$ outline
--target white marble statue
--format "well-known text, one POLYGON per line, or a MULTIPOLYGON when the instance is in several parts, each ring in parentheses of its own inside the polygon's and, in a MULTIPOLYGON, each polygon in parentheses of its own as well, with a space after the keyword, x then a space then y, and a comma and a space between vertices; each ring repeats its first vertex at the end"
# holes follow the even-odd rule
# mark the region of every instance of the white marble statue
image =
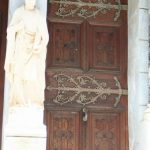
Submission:
POLYGON ((11 106, 26 105, 31 104, 42 105, 44 100, 45 78, 45 66, 46 54, 47 50, 48 38, 49 38, 48 33, 46 21, 46 17, 36 8, 36 0, 25 0, 25 4, 16 10, 9 25, 7 29, 7 49, 5 61, 5 66, 4 66, 7 78, 10 82, 11 87, 10 94, 10 102, 11 106))

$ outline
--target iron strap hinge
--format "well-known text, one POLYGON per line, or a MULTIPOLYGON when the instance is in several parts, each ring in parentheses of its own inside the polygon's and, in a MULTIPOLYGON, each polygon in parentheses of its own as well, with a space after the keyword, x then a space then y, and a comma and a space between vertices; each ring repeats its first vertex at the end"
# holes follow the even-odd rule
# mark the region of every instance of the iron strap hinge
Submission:
POLYGON ((76 15, 77 16, 86 19, 92 17, 94 17, 95 19, 96 15, 100 14, 105 14, 109 12, 111 10, 115 9, 115 15, 113 19, 115 21, 117 21, 120 16, 121 12, 121 10, 127 10, 128 6, 126 5, 122 5, 120 1, 121 0, 115 0, 115 4, 113 4, 107 0, 97 0, 96 2, 92 2, 89 0, 89 2, 85 2, 81 0, 72 1, 68 0, 49 0, 49 3, 54 4, 59 4, 59 6, 56 12, 55 13, 57 16, 62 17, 72 16, 72 17, 76 15), (69 7, 69 6, 73 6, 74 7, 69 7))
MULTIPOLYGON (((81 7, 85 6, 92 7, 96 7, 107 8, 114 9, 118 9, 118 5, 116 5, 108 3, 103 3, 102 1, 99 3, 88 2, 84 2, 80 0, 78 0, 75 2, 70 1, 66 0, 49 0, 49 3, 54 4, 52 3, 60 4, 71 5, 75 5, 81 7)), ((128 5, 122 5, 120 2, 119 4, 119 8, 122 10, 128 10, 128 5)), ((119 1, 121 0, 117 0, 119 1)))
POLYGON ((48 85, 46 89, 50 91, 50 92, 54 91, 58 93, 53 98, 53 102, 61 105, 73 102, 73 101, 84 106, 90 104, 90 103, 94 103, 99 100, 105 100, 109 99, 108 97, 113 94, 115 95, 115 99, 114 106, 115 108, 119 104, 122 95, 128 95, 128 90, 126 89, 122 89, 121 85, 117 77, 115 75, 114 79, 115 83, 114 81, 115 86, 116 87, 112 88, 104 81, 102 81, 95 79, 95 77, 88 76, 84 75, 80 75, 76 77, 72 77, 71 75, 68 75, 62 73, 56 74, 51 78, 58 84, 56 86, 50 85, 48 85))

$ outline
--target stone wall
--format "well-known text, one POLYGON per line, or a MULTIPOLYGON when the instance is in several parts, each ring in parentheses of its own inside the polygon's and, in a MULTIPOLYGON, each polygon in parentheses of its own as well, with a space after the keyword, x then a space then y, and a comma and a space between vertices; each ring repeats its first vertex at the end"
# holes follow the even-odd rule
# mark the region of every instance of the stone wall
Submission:
POLYGON ((128 32, 129 30, 128 39, 129 42, 128 47, 128 85, 129 113, 129 136, 130 150, 146 150, 142 148, 143 143, 140 142, 141 136, 144 140, 143 134, 141 134, 142 122, 143 122, 144 110, 146 109, 148 102, 149 98, 148 95, 149 91, 148 90, 148 51, 149 47, 148 38, 148 21, 149 23, 148 14, 148 0, 129 0, 128 3, 129 7, 128 8, 128 23, 129 27, 128 32))

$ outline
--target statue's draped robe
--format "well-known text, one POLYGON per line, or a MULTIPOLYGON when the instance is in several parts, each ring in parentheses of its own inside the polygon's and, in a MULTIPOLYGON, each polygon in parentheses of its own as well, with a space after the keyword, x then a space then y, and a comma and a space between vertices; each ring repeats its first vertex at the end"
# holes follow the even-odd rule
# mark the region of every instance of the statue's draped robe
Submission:
POLYGON ((11 89, 10 92, 10 103, 12 106, 19 105, 34 104, 41 105, 44 100, 45 78, 45 64, 47 48, 48 38, 48 32, 47 28, 46 19, 40 12, 38 9, 31 10, 26 10, 24 5, 16 10, 8 27, 7 32, 7 49, 5 63, 4 67, 6 72, 6 76, 10 82, 11 89))

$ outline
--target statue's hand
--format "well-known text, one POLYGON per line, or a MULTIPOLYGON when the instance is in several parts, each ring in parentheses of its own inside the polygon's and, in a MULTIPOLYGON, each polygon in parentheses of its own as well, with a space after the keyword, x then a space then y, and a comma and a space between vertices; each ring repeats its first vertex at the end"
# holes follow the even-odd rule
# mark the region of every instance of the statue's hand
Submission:
POLYGON ((33 53, 37 54, 41 52, 41 45, 35 45, 33 48, 33 53))

